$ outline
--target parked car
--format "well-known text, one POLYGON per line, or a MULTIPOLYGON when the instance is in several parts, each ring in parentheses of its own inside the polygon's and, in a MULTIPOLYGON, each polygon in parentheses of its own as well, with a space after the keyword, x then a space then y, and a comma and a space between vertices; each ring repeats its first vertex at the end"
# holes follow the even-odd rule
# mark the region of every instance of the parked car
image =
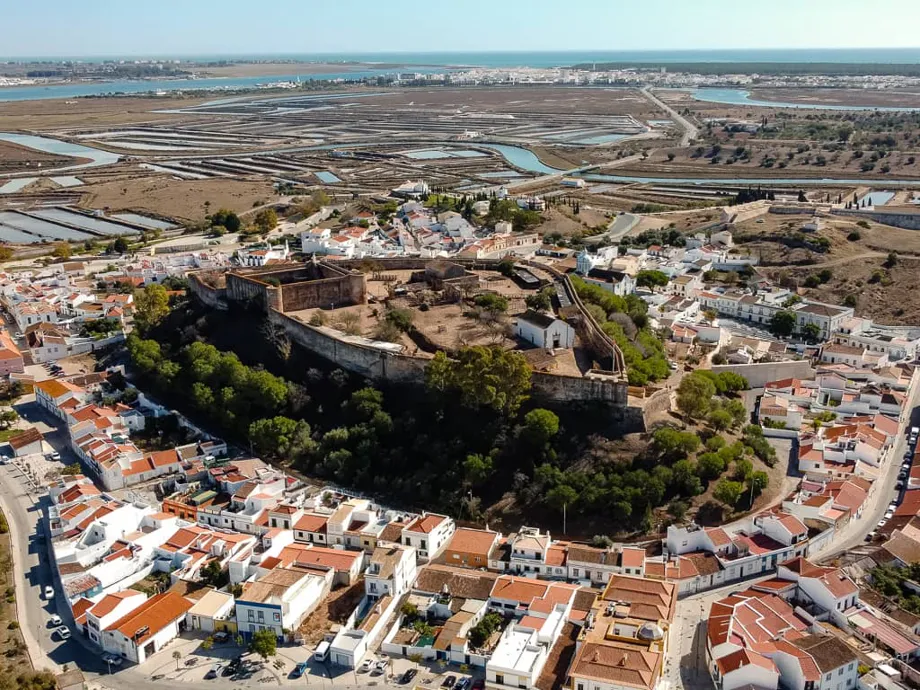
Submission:
POLYGON ((877 523, 877 527, 880 528, 887 524, 887 519, 882 519, 877 523))
POLYGON ((225 631, 220 631, 213 634, 213 639, 215 643, 222 644, 230 640, 230 634, 225 631))
POLYGON ((866 535, 865 540, 867 542, 871 542, 875 539, 876 533, 877 532, 872 531, 866 535))
POLYGON ((59 461, 61 458, 60 452, 54 451, 50 453, 49 453, 48 457, 50 460, 59 461))
POLYGON ((43 591, 45 600, 50 600, 54 598, 54 588, 50 585, 46 585, 43 591))
POLYGON ((305 661, 297 664, 291 672, 290 674, 290 678, 295 679, 302 677, 307 671, 308 667, 308 663, 305 661))
POLYGON ((402 675, 399 680, 400 684, 405 685, 409 684, 414 678, 417 674, 417 669, 407 669, 402 675))
POLYGON ((892 518, 894 513, 891 509, 885 513, 884 518, 886 521, 892 518))
POLYGON ((455 685, 453 690, 466 690, 470 687, 471 680, 468 676, 463 678, 459 679, 455 685))
POLYGON ((483 678, 478 678, 473 681, 471 690, 484 690, 485 686, 485 682, 483 678))
POLYGON ((67 640, 71 635, 71 631, 65 626, 61 626, 56 631, 57 634, 60 640, 67 640))
POLYGON ((362 663, 358 669, 358 673, 365 673, 369 672, 374 664, 374 661, 371 659, 365 659, 362 663))
POLYGON ((456 681, 456 676, 452 675, 447 675, 449 676, 445 677, 441 684, 441 688, 443 688, 446 690, 450 690, 455 685, 456 681))
POLYGON ((102 656, 103 661, 112 666, 120 666, 122 663, 122 657, 118 655, 111 653, 107 653, 102 656))
POLYGON ((224 665, 220 663, 215 663, 217 664, 212 665, 204 677, 207 680, 214 679, 218 677, 224 665))
POLYGON ((52 614, 49 619, 48 623, 50 627, 57 627, 62 625, 62 619, 56 614, 52 614))

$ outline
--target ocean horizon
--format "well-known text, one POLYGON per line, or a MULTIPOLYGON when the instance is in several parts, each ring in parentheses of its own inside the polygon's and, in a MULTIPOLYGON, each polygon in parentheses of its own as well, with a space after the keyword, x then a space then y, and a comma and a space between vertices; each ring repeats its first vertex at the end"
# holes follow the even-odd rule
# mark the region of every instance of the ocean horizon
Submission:
POLYGON ((282 53, 190 54, 75 56, 20 56, 0 57, 0 62, 56 62, 69 61, 93 63, 117 60, 175 60, 204 62, 292 60, 319 63, 374 63, 431 66, 516 67, 563 67, 581 63, 601 62, 720 62, 775 62, 782 63, 815 62, 871 64, 920 64, 920 47, 897 48, 849 48, 658 50, 493 51, 383 52, 309 53, 286 52, 282 53))

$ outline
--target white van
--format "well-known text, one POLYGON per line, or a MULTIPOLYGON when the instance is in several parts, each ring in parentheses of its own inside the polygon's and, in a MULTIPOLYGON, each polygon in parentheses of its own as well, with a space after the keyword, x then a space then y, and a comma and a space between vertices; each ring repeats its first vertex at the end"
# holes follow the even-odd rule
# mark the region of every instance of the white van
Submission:
POLYGON ((314 652, 313 657, 315 661, 323 663, 327 660, 329 655, 330 643, 324 640, 317 646, 314 652))

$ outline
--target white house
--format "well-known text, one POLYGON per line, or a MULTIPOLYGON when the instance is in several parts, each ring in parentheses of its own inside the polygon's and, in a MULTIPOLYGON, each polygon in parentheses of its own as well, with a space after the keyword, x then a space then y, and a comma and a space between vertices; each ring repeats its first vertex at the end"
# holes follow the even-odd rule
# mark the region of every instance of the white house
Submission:
POLYGON ((566 322, 553 316, 529 309, 526 313, 516 319, 514 325, 514 334, 518 337, 533 345, 546 349, 573 348, 575 341, 575 330, 566 322))
POLYGON ((450 517, 426 512, 413 520, 401 530, 401 543, 407 546, 414 546, 417 550, 418 558, 432 559, 438 556, 444 550, 455 530, 455 523, 450 517))
POLYGON ((185 626, 186 613, 192 607, 192 603, 175 592, 167 591, 146 600, 139 606, 105 628, 102 635, 103 649, 107 652, 118 655, 132 662, 139 664, 164 647, 177 636, 185 626))
POLYGON ((369 560, 368 567, 365 573, 365 589, 368 597, 377 598, 388 595, 398 597, 410 589, 415 580, 417 572, 417 560, 415 547, 391 543, 386 543, 375 548, 369 560))
POLYGON ((209 633, 223 630, 228 631, 232 630, 228 623, 234 616, 235 602, 232 594, 212 589, 199 599, 189 611, 187 616, 190 629, 209 633))
POLYGON ((330 569, 321 574, 279 567, 272 570, 255 581, 244 583, 242 594, 236 599, 236 616, 238 629, 241 634, 248 637, 258 630, 271 629, 279 639, 283 639, 285 629, 296 630, 303 620, 323 599, 331 586, 334 573, 330 569))

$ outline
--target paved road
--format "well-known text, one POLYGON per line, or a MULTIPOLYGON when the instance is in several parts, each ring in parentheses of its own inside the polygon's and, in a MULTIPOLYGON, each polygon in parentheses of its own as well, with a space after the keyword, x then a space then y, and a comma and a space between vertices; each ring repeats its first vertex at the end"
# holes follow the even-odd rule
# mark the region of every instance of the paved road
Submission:
POLYGON ((920 426, 920 409, 917 404, 920 399, 920 384, 912 392, 907 404, 910 413, 906 415, 903 423, 899 428, 899 435, 892 453, 882 468, 882 474, 872 487, 860 517, 852 519, 834 539, 829 551, 821 554, 821 560, 829 560, 855 548, 865 545, 865 538, 867 534, 877 529, 877 525, 884 515, 890 502, 897 497, 896 482, 903 458, 908 449, 908 440, 905 431, 912 426, 920 426))
POLYGON ((584 239, 584 244, 596 244, 606 239, 615 244, 639 222, 640 217, 636 215, 628 213, 623 213, 616 216, 614 220, 608 225, 607 231, 599 235, 592 236, 584 239))
POLYGON ((697 138, 698 134, 698 128, 681 115, 675 110, 666 104, 651 92, 650 87, 644 87, 640 90, 644 96, 655 105, 668 113, 675 122, 680 125, 684 132, 680 141, 679 146, 684 147, 688 146, 691 140, 697 138))

